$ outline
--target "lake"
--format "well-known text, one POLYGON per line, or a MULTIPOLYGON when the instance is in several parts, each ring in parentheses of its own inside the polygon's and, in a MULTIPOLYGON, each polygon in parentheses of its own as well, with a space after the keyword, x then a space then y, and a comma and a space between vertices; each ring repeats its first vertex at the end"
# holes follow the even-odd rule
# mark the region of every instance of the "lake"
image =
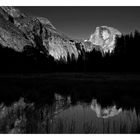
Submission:
POLYGON ((0 78, 0 133, 27 133, 34 134, 38 133, 42 134, 46 133, 57 134, 65 134, 74 133, 79 134, 92 133, 96 133, 100 134, 105 133, 140 133, 140 74, 120 73, 122 74, 114 73, 95 73, 91 74, 87 73, 51 73, 49 74, 42 74, 10 75, 1 75, 0 78))

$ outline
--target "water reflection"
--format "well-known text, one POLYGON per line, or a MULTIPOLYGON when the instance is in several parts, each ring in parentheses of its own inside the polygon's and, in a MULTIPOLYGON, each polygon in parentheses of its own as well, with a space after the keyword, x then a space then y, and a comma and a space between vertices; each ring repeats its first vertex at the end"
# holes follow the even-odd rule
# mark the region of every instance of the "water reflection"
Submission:
POLYGON ((81 102, 77 102, 77 104, 76 105, 72 105, 70 99, 71 101, 70 97, 67 98, 62 96, 58 94, 55 94, 56 100, 57 100, 55 104, 56 108, 55 109, 57 113, 55 114, 53 118, 53 122, 51 125, 51 133, 101 133, 137 133, 139 132, 140 118, 137 114, 135 109, 131 110, 126 110, 121 108, 117 108, 117 106, 115 105, 110 106, 103 108, 97 101, 97 99, 93 99, 91 103, 89 104, 81 102))
POLYGON ((1 82, 0 91, 0 133, 140 133, 140 80, 134 77, 134 79, 131 79, 131 76, 125 77, 117 75, 94 75, 73 74, 68 75, 62 74, 57 74, 53 76, 49 74, 48 76, 37 78, 0 78, 0 84, 1 82))
POLYGON ((97 117, 101 118, 105 118, 112 117, 119 114, 121 111, 122 113, 122 108, 117 109, 116 106, 116 105, 111 106, 104 108, 102 108, 100 104, 97 103, 97 99, 93 99, 91 105, 91 109, 96 112, 97 117))
POLYGON ((71 103, 71 96, 63 96, 55 92, 54 96, 54 100, 53 104, 49 105, 47 103, 42 106, 36 106, 35 103, 28 103, 22 98, 18 101, 9 106, 2 104, 0 106, 0 133, 83 133, 136 133, 140 133, 140 118, 139 114, 137 114, 135 109, 131 110, 128 110, 120 108, 117 109, 117 106, 113 105, 114 106, 103 107, 99 104, 97 99, 93 99, 91 103, 88 103, 79 101, 75 105, 71 103))
MULTIPOLYGON (((97 104, 97 99, 92 99, 92 102, 89 104, 83 103, 80 105, 84 105, 90 108, 92 112, 93 110, 96 114, 98 118, 107 118, 115 116, 122 112, 122 108, 119 108, 117 109, 116 105, 108 106, 109 107, 105 107, 101 108, 103 107, 98 103, 97 104)), ((71 103, 71 98, 70 96, 66 97, 64 97, 57 93, 55 93, 55 114, 59 113, 68 108, 72 106, 71 103)))
POLYGON ((71 99, 68 95, 68 97, 64 97, 57 93, 54 94, 55 100, 53 106, 55 106, 54 114, 57 114, 61 112, 65 109, 69 108, 71 103, 71 99))

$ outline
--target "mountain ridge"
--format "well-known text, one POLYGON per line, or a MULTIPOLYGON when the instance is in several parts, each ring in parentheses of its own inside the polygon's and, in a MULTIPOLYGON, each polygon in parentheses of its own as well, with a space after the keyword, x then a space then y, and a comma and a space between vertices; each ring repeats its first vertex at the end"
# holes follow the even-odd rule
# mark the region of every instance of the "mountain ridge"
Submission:
POLYGON ((5 47, 11 48, 18 52, 22 52, 26 49, 30 48, 34 48, 38 49, 38 51, 46 56, 50 55, 51 56, 56 60, 58 61, 62 60, 67 62, 68 58, 77 60, 79 56, 80 55, 81 55, 83 51, 86 52, 90 52, 94 49, 95 49, 104 53, 111 53, 115 47, 115 37, 121 35, 121 33, 117 30, 113 28, 105 26, 97 27, 94 33, 90 36, 89 40, 85 41, 81 41, 73 39, 72 39, 63 33, 59 32, 52 24, 47 18, 41 17, 36 17, 30 16, 20 12, 19 10, 13 7, 0 7, 0 44, 5 47), (106 44, 106 39, 104 40, 102 36, 105 31, 108 31, 108 41, 106 44), (101 31, 104 27, 104 30, 101 34, 101 31))

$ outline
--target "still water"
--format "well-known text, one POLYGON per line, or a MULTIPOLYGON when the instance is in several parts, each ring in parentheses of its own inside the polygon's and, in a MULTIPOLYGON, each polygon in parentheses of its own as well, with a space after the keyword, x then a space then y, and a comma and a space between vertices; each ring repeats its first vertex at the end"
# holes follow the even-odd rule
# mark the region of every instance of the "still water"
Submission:
POLYGON ((67 74, 52 75, 34 77, 2 77, 0 80, 0 104, 0 133, 67 133, 140 133, 140 115, 139 117, 140 109, 140 77, 137 75, 126 75, 97 74, 95 75, 67 74))

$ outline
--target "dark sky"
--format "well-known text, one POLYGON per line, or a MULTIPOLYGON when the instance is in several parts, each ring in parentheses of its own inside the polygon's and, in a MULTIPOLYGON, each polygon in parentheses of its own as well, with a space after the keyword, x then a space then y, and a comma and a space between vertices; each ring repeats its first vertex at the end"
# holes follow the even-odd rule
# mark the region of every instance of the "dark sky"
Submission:
POLYGON ((113 27, 117 29, 123 33, 128 33, 136 29, 140 30, 140 7, 16 7, 23 12, 31 15, 44 17, 48 18, 55 27, 60 31, 67 34, 69 36, 73 38, 85 38, 89 37, 91 33, 93 33, 96 27, 104 25, 113 27))

